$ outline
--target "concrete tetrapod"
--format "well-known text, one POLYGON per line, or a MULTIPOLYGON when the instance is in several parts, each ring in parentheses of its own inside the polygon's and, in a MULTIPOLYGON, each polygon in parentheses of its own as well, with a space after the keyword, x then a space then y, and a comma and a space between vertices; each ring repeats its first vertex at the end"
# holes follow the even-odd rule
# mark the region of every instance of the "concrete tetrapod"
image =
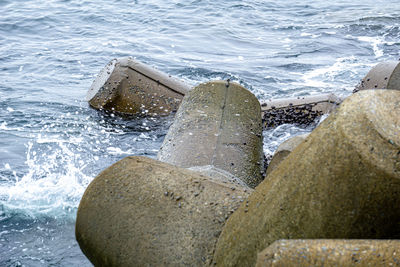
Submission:
MULTIPOLYGON (((134 114, 138 113, 146 115, 167 115, 177 110, 180 103, 185 94, 190 90, 190 86, 175 78, 158 70, 129 57, 112 59, 103 69, 102 69, 90 88, 87 93, 86 99, 92 108, 108 111, 130 114, 134 114)), ((274 127, 284 123, 293 123, 308 124, 313 122, 316 118, 333 110, 342 100, 332 94, 323 94, 295 98, 277 99, 266 101, 262 103, 262 116, 265 127, 274 127)))
POLYGON ((266 172, 267 176, 291 153, 300 143, 304 141, 309 134, 308 133, 306 134, 298 135, 291 138, 285 141, 281 144, 279 146, 276 150, 269 164, 266 172))
POLYGON ((354 265, 375 267, 378 266, 398 266, 400 263, 400 240, 358 240, 322 239, 320 240, 282 240, 276 241, 267 248, 258 254, 257 267, 284 266, 325 266, 329 267, 338 266, 354 266, 354 265))
POLYGON ((262 129, 260 105, 256 97, 249 91, 238 84, 221 81, 215 81, 202 84, 191 90, 185 97, 166 136, 158 154, 159 160, 184 168, 199 167, 219 169, 236 177, 251 187, 255 187, 262 179, 263 163, 262 136, 262 129))
POLYGON ((320 94, 322 95, 317 95, 293 98, 275 99, 264 102, 261 105, 264 128, 273 128, 286 123, 308 125, 315 123, 316 119, 320 117, 324 114, 328 114, 336 109, 343 100, 333 94, 320 94))
POLYGON ((207 177, 194 172, 151 159, 143 157, 127 157, 113 165, 98 175, 90 184, 84 194, 79 206, 76 224, 76 238, 83 252, 95 266, 198 266, 209 265, 212 259, 217 239, 227 218, 248 195, 249 191, 233 184, 212 182, 207 177))
POLYGON ((257 253, 278 239, 331 238, 353 239, 400 238, 400 230, 400 203, 400 90, 365 90, 348 97, 337 110, 325 120, 258 186, 248 199, 228 220, 218 241, 214 259, 219 266, 255 266, 257 253))
POLYGON ((86 99, 92 108, 131 114, 140 113, 150 115, 167 115, 174 111, 176 111, 185 93, 189 90, 189 86, 178 80, 131 58, 127 57, 123 58, 114 59, 103 68, 93 83, 87 94, 86 99))
POLYGON ((369 71, 367 75, 363 78, 358 86, 354 90, 355 93, 360 90, 371 89, 377 89, 381 88, 386 89, 395 89, 400 90, 400 61, 388 61, 386 62, 382 62, 378 64, 369 71))

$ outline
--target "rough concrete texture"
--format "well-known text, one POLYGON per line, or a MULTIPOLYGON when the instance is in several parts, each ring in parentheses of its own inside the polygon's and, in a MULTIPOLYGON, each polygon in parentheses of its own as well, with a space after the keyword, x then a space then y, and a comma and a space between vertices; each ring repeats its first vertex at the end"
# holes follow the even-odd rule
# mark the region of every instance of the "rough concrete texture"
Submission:
POLYGON ((273 266, 277 267, 284 266, 322 266, 331 267, 335 266, 339 267, 346 266, 369 266, 373 267, 380 266, 400 266, 400 240, 341 240, 323 239, 321 240, 282 240, 276 241, 262 252, 258 254, 257 267, 262 267, 273 266))
POLYGON ((368 72, 368 73, 361 81, 359 85, 355 88, 354 93, 360 90, 371 89, 395 89, 400 90, 400 61, 388 61, 386 62, 382 62, 378 64, 368 72))
POLYGON ((304 134, 296 136, 295 136, 285 141, 281 144, 279 146, 275 152, 268 166, 266 174, 268 175, 286 158, 293 150, 295 148, 302 142, 304 141, 309 134, 307 133, 308 134, 304 134))
POLYGON ((335 95, 333 94, 321 94, 319 95, 315 95, 298 97, 294 98, 275 99, 264 101, 261 105, 263 111, 269 111, 267 110, 286 108, 291 106, 294 107, 308 105, 313 105, 313 110, 321 111, 323 113, 328 113, 335 109, 337 105, 339 105, 343 100, 335 95))
POLYGON ((316 239, 320 238, 365 239, 400 238, 400 210, 395 207, 400 207, 400 90, 363 90, 347 98, 340 107, 318 126, 255 190, 248 199, 228 220, 218 241, 214 258, 219 266, 255 266, 257 253, 279 239, 316 239))
POLYGON ((119 58, 113 60, 104 67, 88 91, 86 99, 93 108, 122 113, 134 114, 136 113, 152 115, 166 115, 177 110, 182 98, 189 89, 187 85, 172 77, 157 70, 130 58, 119 58))
POLYGON ((251 187, 255 187, 262 180, 263 162, 262 137, 262 129, 260 105, 256 97, 249 91, 238 84, 227 81, 215 81, 202 84, 191 90, 185 97, 166 136, 158 154, 158 159, 177 166, 186 168, 198 166, 212 166, 227 172, 240 179, 251 187))
POLYGON ((286 123, 308 125, 315 123, 316 119, 325 114, 328 114, 337 108, 342 101, 342 99, 332 94, 320 94, 322 95, 307 96, 303 97, 280 99, 271 100, 261 103, 263 123, 264 128, 273 128, 286 123))
POLYGON ((207 177, 194 172, 144 157, 128 157, 111 166, 96 177, 87 188, 79 205, 76 224, 76 238, 83 252, 95 266, 200 266, 209 264, 212 260, 217 239, 228 216, 239 206, 240 202, 246 199, 250 191, 229 183, 223 184, 210 181, 207 177))
POLYGON ((213 180, 217 182, 228 182, 233 183, 240 186, 248 188, 248 185, 241 180, 230 173, 221 169, 215 167, 210 165, 206 166, 197 166, 188 168, 186 169, 191 170, 204 175, 213 180))

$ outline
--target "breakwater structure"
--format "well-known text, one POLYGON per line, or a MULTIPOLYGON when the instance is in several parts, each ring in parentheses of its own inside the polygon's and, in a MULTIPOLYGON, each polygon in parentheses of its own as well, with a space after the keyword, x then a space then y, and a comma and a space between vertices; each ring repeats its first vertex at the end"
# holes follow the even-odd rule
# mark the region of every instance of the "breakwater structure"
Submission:
POLYGON ((141 157, 128 157, 116 163, 104 171, 89 185, 80 203, 76 225, 76 237, 83 251, 95 265, 129 266, 196 265, 211 264, 217 239, 226 220, 248 196, 262 179, 262 129, 259 102, 253 94, 238 84, 218 81, 202 84, 194 88, 186 95, 166 136, 157 160, 141 157))
POLYGON ((219 266, 297 266, 322 264, 326 266, 347 265, 379 266, 400 264, 399 225, 400 213, 396 208, 400 203, 400 88, 394 88, 399 82, 399 62, 381 63, 371 70, 356 89, 354 94, 343 100, 331 94, 290 99, 272 100, 261 104, 252 93, 238 84, 227 81, 215 81, 201 84, 191 89, 175 79, 127 58, 113 60, 101 73, 87 93, 90 106, 107 112, 134 113, 144 115, 165 115, 177 110, 174 121, 158 154, 157 160, 133 156, 121 160, 100 173, 87 188, 79 206, 76 227, 76 237, 83 252, 95 265, 118 266, 153 265, 178 266, 200 266, 213 264, 219 266), (262 146, 262 128, 275 127, 283 123, 316 124, 316 119, 325 114, 331 114, 308 135, 288 142, 277 150, 273 165, 265 178, 262 146))
MULTIPOLYGON (((160 115, 166 115, 177 110, 184 96, 192 88, 178 79, 129 57, 113 59, 102 69, 90 88, 87 93, 86 99, 91 107, 103 111, 124 114, 140 114, 149 116, 160 115)), ((343 100, 333 94, 322 94, 312 96, 269 100, 261 103, 261 109, 264 127, 275 127, 281 124, 286 123, 311 124, 320 116, 329 113, 343 100)))
POLYGON ((92 108, 103 110, 116 112, 120 113, 152 115, 165 115, 170 113, 176 111, 183 97, 191 88, 179 80, 146 65, 129 57, 112 59, 101 71, 98 76, 88 91, 86 99, 92 108))

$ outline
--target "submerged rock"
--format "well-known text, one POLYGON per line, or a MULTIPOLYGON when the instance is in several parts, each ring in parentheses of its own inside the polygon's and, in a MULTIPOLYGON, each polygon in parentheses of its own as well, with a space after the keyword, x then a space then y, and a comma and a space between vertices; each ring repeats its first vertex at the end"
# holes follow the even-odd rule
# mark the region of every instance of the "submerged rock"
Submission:
MULTIPOLYGON (((202 166, 206 169, 215 168, 229 173, 251 187, 258 185, 262 181, 263 163, 261 109, 257 98, 249 91, 238 84, 227 81, 215 81, 202 84, 191 90, 185 97, 166 136, 158 154, 158 159, 165 162, 181 167, 190 168, 202 166)), ((219 173, 214 171, 207 174, 212 176, 219 173)))
POLYGON ((99 266, 198 266, 209 265, 212 260, 216 243, 225 221, 246 198, 251 190, 229 183, 219 183, 212 181, 207 177, 194 172, 151 159, 143 157, 127 157, 108 168, 97 176, 91 183, 86 190, 79 206, 76 224, 76 238, 82 250, 94 265, 99 266))
POLYGON ((167 115, 177 110, 184 95, 189 90, 189 86, 178 80, 168 75, 146 65, 131 58, 127 57, 123 58, 114 59, 103 68, 87 93, 86 99, 92 108, 108 111, 131 114, 162 115, 167 115))
POLYGON ((218 266, 255 266, 257 253, 279 239, 339 238, 344 239, 387 239, 400 237, 400 210, 395 207, 400 207, 400 90, 365 90, 351 96, 344 101, 339 108, 317 127, 304 142, 299 145, 255 190, 248 199, 228 220, 218 241, 214 258, 218 266))
POLYGON ((267 248, 258 254, 256 267, 283 266, 356 266, 369 266, 373 267, 380 266, 398 266, 400 263, 400 240, 342 240, 338 239, 312 240, 282 240, 276 241, 267 248))

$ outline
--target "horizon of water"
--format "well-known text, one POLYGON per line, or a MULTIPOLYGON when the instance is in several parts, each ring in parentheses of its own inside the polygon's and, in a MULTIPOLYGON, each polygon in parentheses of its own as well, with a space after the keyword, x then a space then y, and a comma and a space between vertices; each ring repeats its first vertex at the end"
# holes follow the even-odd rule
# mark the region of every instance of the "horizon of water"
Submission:
MULTIPOLYGON (((349 95, 362 77, 377 63, 386 60, 400 60, 400 9, 390 1, 315 1, 311 2, 291 0, 285 2, 265 1, 215 1, 195 0, 189 1, 167 0, 132 1, 54 0, 42 1, 32 0, 22 1, 0 0, 0 248, 0 266, 92 266, 80 251, 74 236, 74 223, 79 202, 86 187, 97 174, 110 165, 128 155, 155 157, 173 117, 155 118, 122 118, 112 114, 102 114, 90 108, 84 99, 87 91, 100 70, 113 58, 129 56, 177 77, 192 85, 215 79, 229 79, 240 83, 256 95, 259 100, 331 93, 344 97, 349 95)), ((283 125, 264 132, 264 152, 270 156, 281 142, 291 137, 312 130, 292 125, 283 125)))

